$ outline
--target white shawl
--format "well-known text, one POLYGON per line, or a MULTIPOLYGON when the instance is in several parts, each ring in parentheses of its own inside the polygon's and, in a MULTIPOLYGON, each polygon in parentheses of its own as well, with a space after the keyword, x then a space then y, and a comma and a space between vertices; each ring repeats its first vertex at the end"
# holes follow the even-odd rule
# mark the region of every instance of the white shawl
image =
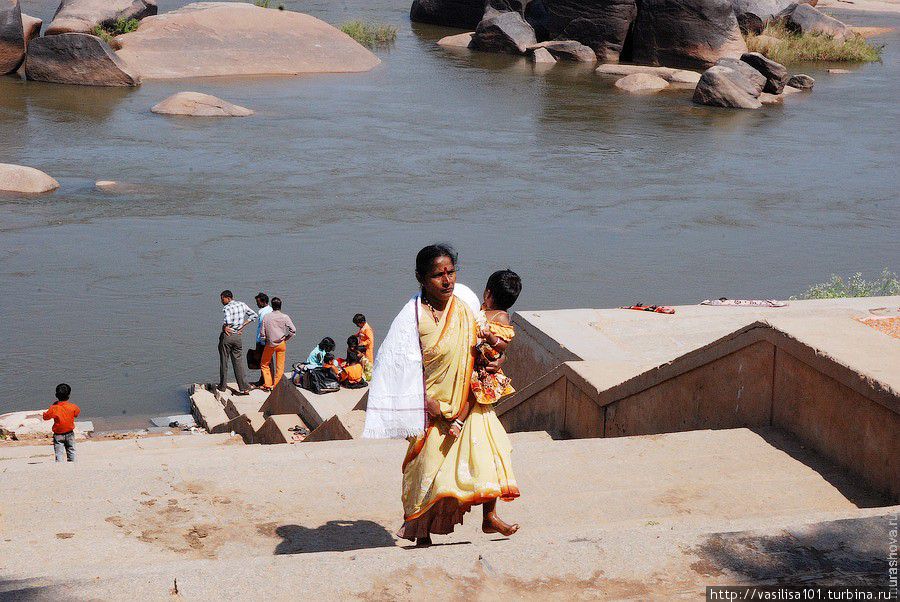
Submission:
MULTIPOLYGON (((423 434, 425 427, 424 389, 423 366, 417 318, 417 307, 420 295, 416 293, 404 306, 393 322, 377 353, 367 402, 364 438, 405 438, 423 434)), ((454 289, 454 295, 471 307, 475 315, 480 310, 480 302, 474 292, 464 285, 457 283, 454 289)))

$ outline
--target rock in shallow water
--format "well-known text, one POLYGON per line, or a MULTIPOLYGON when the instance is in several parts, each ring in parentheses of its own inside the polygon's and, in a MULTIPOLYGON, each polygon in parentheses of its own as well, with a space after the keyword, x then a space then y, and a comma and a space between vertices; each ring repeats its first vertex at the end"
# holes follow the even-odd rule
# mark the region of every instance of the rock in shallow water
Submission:
POLYGON ((747 49, 739 28, 730 0, 638 0, 638 14, 633 26, 631 62, 641 64, 688 68, 707 68, 723 57, 739 58, 747 49))
POLYGON ((62 0, 44 35, 54 35, 64 33, 91 33, 96 26, 112 27, 118 19, 138 19, 157 14, 156 0, 62 0))
POLYGON ((739 72, 750 82, 755 86, 757 95, 763 92, 766 84, 766 77, 751 65, 741 60, 732 58, 723 58, 717 61, 717 65, 729 68, 739 72))
POLYGON ((645 73, 636 73, 626 76, 616 81, 614 85, 618 88, 630 93, 654 93, 659 91, 668 87, 668 82, 662 78, 656 75, 645 73))
POLYGON ((474 32, 469 32, 465 33, 442 37, 437 43, 437 44, 444 47, 453 48, 468 48, 471 42, 474 32))
POLYGON ((78 85, 127 87, 140 85, 140 77, 130 69, 103 40, 96 36, 79 33, 66 33, 57 35, 40 37, 33 40, 28 46, 26 57, 26 76, 28 80, 78 85))
POLYGON ((15 72, 23 62, 25 54, 25 40, 19 0, 0 0, 0 76, 15 72))
POLYGON ((618 62, 629 30, 637 14, 636 0, 537 0, 529 3, 525 18, 538 30, 542 32, 543 39, 575 40, 591 48, 600 62, 618 62))
POLYGON ((587 46, 577 41, 571 40, 554 40, 539 43, 529 47, 529 50, 540 48, 544 48, 550 52, 556 59, 563 60, 569 60, 578 62, 595 63, 597 58, 593 50, 587 46))
POLYGON ((716 65, 704 72, 695 90, 693 101, 698 104, 730 108, 759 109, 762 105, 758 98, 760 94, 757 86, 738 70, 720 65, 716 65))
POLYGON ((741 56, 741 61, 748 64, 764 76, 766 81, 763 92, 773 94, 780 94, 787 83, 789 76, 787 69, 782 65, 768 58, 757 52, 745 53, 741 56))
POLYGON ((368 71, 381 63, 376 56, 347 35, 330 25, 309 15, 287 11, 267 9, 244 3, 220 2, 197 2, 173 11, 144 19, 136 32, 117 36, 116 41, 122 46, 117 55, 146 79, 249 75, 293 75, 307 73, 343 73, 368 71))
POLYGON ((538 43, 533 29, 518 12, 507 12, 495 13, 489 13, 478 25, 472 39, 471 48, 484 51, 525 54, 528 48, 538 43))
POLYGON ((11 164, 0 164, 0 191, 23 193, 42 193, 51 191, 59 188, 59 183, 47 174, 34 168, 11 164))
POLYGON ((545 48, 540 47, 535 49, 532 53, 532 61, 537 64, 555 64, 558 60, 545 48))
POLYGON ((470 29, 475 27, 483 19, 486 4, 485 0, 414 0, 410 10, 410 20, 415 22, 470 29))
POLYGON ((659 67, 639 65, 616 64, 608 63, 599 66, 595 71, 598 75, 613 76, 619 77, 629 75, 636 73, 645 73, 658 76, 668 82, 673 83, 691 84, 695 85, 700 80, 700 73, 692 71, 665 67, 659 67))
POLYGON ((804 74, 797 74, 790 77, 787 83, 787 86, 797 89, 804 90, 808 90, 813 88, 815 81, 812 77, 804 74))
POLYGON ((180 92, 153 106, 150 111, 158 114, 192 116, 215 117, 235 116, 240 117, 249 116, 255 114, 252 110, 228 102, 210 95, 194 92, 180 92))

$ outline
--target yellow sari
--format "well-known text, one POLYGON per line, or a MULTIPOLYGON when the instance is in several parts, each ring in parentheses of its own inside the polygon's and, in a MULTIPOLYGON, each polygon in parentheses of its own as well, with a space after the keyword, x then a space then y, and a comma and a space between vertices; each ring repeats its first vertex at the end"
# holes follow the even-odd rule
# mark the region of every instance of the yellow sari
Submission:
POLYGON ((477 327, 472 311, 465 303, 453 297, 440 321, 435 323, 423 306, 419 307, 419 332, 422 345, 426 394, 440 403, 441 415, 428 426, 424 435, 412 440, 403 463, 403 483, 402 494, 405 522, 397 535, 412 540, 434 533, 449 534, 471 506, 498 498, 509 501, 520 495, 510 462, 511 448, 508 438, 491 405, 476 403, 470 396, 470 385, 474 364, 477 327), (458 439, 448 435, 449 427, 467 403, 473 405, 458 439))

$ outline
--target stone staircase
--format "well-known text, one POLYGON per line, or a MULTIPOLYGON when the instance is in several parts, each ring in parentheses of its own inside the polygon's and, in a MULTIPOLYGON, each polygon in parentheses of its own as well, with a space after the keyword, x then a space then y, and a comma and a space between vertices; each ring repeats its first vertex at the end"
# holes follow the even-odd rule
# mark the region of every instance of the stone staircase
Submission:
POLYGON ((55 465, 49 446, 0 448, 2 528, 0 547, 0 597, 120 599, 166 599, 174 593, 193 599, 242 598, 407 599, 421 596, 481 599, 503 596, 521 598, 698 599, 705 585, 772 581, 783 578, 876 580, 887 553, 875 553, 899 507, 860 487, 853 477, 774 429, 733 429, 618 438, 556 441, 541 432, 512 434, 514 466, 523 497, 499 508, 504 519, 521 523, 521 532, 509 539, 480 533, 477 507, 453 535, 434 538, 441 545, 417 550, 392 535, 401 522, 400 465, 406 444, 401 441, 332 441, 296 446, 246 446, 230 435, 166 437, 82 443, 75 465, 55 465))

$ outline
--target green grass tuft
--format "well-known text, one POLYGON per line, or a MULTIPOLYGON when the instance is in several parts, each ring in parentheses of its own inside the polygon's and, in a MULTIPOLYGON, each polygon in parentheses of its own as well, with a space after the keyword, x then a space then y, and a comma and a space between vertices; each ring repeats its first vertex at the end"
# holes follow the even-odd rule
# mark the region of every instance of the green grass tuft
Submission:
POLYGON ((137 19, 118 18, 111 26, 96 25, 92 31, 93 34, 99 37, 109 44, 113 45, 113 38, 118 35, 132 32, 138 29, 141 22, 137 19))
POLYGON ((812 61, 855 62, 859 63, 880 61, 884 45, 875 45, 870 43, 861 35, 854 33, 842 43, 827 35, 817 34, 798 34, 790 31, 782 24, 769 24, 760 35, 747 34, 746 41, 749 51, 761 53, 772 60, 784 64, 812 61), (776 38, 778 42, 773 42, 768 38, 776 38))
POLYGON ((802 299, 820 299, 900 295, 900 282, 896 273, 891 272, 888 268, 884 268, 882 274, 876 279, 871 282, 864 280, 861 273, 856 273, 846 281, 839 276, 832 274, 828 281, 811 286, 807 291, 797 298, 802 299))
POLYGON ((395 42, 397 34, 397 28, 392 26, 378 23, 355 20, 343 24, 340 28, 341 30, 362 45, 370 48, 387 46, 391 45, 395 42))

